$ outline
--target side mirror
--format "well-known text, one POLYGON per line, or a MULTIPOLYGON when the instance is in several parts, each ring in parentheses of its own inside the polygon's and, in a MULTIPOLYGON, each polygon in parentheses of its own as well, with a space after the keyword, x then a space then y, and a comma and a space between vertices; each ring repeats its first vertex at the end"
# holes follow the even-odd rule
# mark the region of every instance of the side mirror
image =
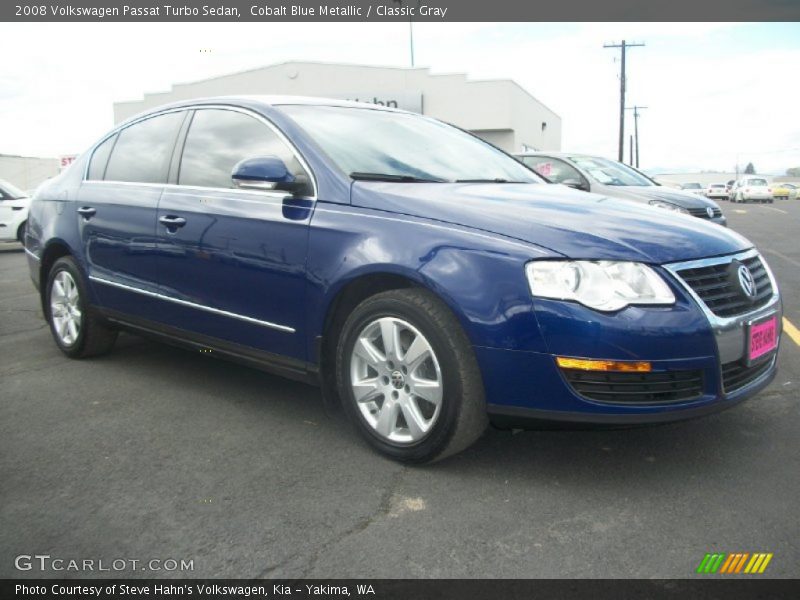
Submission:
POLYGON ((589 191, 588 185, 584 182, 580 180, 576 179, 567 179, 560 182, 561 184, 578 190, 585 191, 589 191))
POLYGON ((279 190, 294 191, 296 187, 296 178, 291 174, 283 161, 275 156, 261 156, 242 160, 233 167, 231 178, 235 187, 241 189, 264 190, 279 190))

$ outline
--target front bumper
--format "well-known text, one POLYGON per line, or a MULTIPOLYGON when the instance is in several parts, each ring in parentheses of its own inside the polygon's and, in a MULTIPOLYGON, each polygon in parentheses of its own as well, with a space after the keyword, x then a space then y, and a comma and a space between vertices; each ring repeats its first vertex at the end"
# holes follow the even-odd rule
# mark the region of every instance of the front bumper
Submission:
MULTIPOLYGON (((775 376, 782 312, 778 288, 764 260, 774 291, 768 302, 756 310, 728 318, 717 317, 676 273, 701 261, 664 267, 676 297, 676 304, 668 308, 631 307, 612 314, 598 313, 572 303, 535 300, 535 311, 547 345, 547 352, 528 352, 479 347, 475 350, 483 374, 489 413, 495 423, 524 425, 528 420, 613 424, 648 423, 680 420, 726 409, 754 395, 768 385, 775 376), (647 383, 630 382, 582 385, 556 364, 557 355, 606 360, 650 362, 656 383, 650 388, 647 383), (778 327, 778 345, 775 350, 747 365, 745 348, 747 324, 775 315, 778 327), (675 390, 684 387, 690 378, 693 386, 689 395, 654 393, 646 397, 628 392, 628 397, 603 392, 588 394, 585 389, 668 390, 670 385, 663 380, 676 376, 675 390)), ((752 257, 754 252, 739 253, 735 258, 752 257)), ((731 260, 723 256, 712 261, 731 260)))
POLYGON ((727 218, 724 215, 710 219, 708 220, 711 222, 727 227, 727 218))

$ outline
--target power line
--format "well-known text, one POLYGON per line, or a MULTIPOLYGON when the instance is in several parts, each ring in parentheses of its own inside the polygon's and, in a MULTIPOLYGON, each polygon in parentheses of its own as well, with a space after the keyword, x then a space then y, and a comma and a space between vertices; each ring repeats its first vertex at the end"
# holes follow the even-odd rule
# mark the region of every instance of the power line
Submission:
POLYGON ((624 117, 625 103, 626 81, 626 48, 646 46, 644 43, 627 43, 624 39, 618 44, 604 44, 603 48, 620 48, 621 52, 620 96, 620 116, 619 133, 618 160, 623 163, 624 153, 624 117))

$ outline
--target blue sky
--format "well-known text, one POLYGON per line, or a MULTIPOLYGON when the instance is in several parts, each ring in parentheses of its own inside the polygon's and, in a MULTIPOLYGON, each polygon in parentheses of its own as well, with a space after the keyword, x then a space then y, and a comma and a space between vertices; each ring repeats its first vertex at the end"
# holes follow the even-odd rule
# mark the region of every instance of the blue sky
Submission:
MULTIPOLYGON (((433 72, 463 72, 472 78, 512 78, 563 117, 563 149, 616 156, 619 52, 603 49, 603 42, 644 41, 647 47, 630 50, 628 65, 628 103, 648 106, 640 120, 642 167, 663 170, 710 169, 729 170, 752 161, 761 172, 778 172, 800 164, 800 73, 800 23, 755 24, 719 23, 614 23, 580 24, 418 23, 414 27, 417 66, 430 67, 433 72)), ((140 98, 144 92, 166 91, 173 84, 294 59, 409 66, 408 23, 331 23, 95 24, 6 24, 0 24, 0 51, 6 59, 0 66, 0 153, 51 156, 82 151, 112 125, 112 102, 140 98)))

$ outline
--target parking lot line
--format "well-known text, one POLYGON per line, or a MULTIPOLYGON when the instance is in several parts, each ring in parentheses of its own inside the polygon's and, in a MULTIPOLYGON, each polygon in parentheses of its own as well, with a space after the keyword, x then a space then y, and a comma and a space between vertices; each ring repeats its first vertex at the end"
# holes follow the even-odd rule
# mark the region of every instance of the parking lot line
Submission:
POLYGON ((785 317, 783 317, 783 328, 785 333, 800 347, 800 331, 785 317))
POLYGON ((763 251, 776 256, 797 267, 800 267, 800 262, 782 253, 772 249, 768 248, 763 248, 763 251))
POLYGON ((767 206, 763 206, 760 208, 762 208, 778 212, 784 214, 789 214, 788 212, 778 208, 767 206))
POLYGON ((746 210, 740 209, 734 209, 733 212, 740 214, 746 214, 747 212, 746 210))

